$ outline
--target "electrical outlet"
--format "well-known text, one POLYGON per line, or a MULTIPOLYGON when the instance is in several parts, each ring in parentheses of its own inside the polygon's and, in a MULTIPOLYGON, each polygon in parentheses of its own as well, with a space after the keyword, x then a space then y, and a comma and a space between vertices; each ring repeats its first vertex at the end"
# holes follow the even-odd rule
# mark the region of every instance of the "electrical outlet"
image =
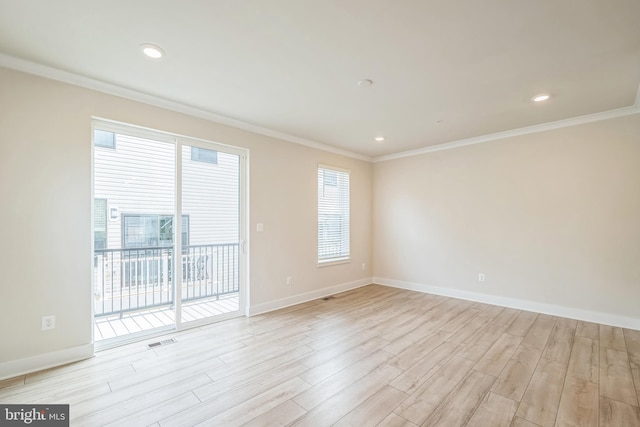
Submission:
POLYGON ((485 274, 483 273, 479 273, 478 276, 478 281, 480 282, 484 282, 485 280, 485 274))
POLYGON ((290 276, 288 276, 286 280, 286 284, 289 285, 293 284, 292 283, 292 277, 290 276))
POLYGON ((366 263, 362 263, 362 270, 366 270, 366 263))
POLYGON ((49 315, 47 316, 43 316, 42 319, 42 330, 50 330, 55 328, 55 324, 56 320, 55 315, 49 315))

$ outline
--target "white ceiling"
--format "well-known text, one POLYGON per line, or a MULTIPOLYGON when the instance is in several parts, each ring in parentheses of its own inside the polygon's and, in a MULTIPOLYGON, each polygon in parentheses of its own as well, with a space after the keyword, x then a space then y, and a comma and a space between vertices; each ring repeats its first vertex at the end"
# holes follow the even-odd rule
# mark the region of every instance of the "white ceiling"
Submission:
POLYGON ((640 80, 640 0, 387 0, 102 0, 0 0, 0 53, 105 82, 299 138, 318 142, 374 157, 630 106, 634 103, 640 80), (166 58, 155 62, 140 55, 141 43, 154 43, 166 50, 166 58), (541 105, 531 103, 530 98, 541 91, 552 94, 552 99, 541 105), (373 86, 363 89, 356 84, 361 79, 373 79, 373 86), (377 135, 385 135, 385 142, 374 142, 377 135))

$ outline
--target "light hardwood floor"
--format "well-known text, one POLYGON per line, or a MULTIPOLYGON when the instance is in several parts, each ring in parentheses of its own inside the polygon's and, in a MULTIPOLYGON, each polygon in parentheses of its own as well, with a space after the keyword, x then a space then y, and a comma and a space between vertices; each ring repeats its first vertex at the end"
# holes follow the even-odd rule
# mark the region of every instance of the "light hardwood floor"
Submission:
POLYGON ((0 403, 70 403, 72 426, 296 426, 510 426, 514 427, 557 426, 640 427, 640 332, 449 298, 373 285, 259 316, 235 319, 174 334, 177 343, 150 349, 145 345, 160 338, 100 352, 92 359, 0 382, 0 403))

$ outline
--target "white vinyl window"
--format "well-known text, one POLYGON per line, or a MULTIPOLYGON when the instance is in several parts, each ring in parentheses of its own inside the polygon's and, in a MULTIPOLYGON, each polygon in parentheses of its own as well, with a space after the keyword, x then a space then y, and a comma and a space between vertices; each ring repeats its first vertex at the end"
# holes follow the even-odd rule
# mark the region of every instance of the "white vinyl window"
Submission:
POLYGON ((350 176, 349 171, 322 165, 318 167, 318 263, 324 265, 335 262, 348 261, 350 256, 350 176))

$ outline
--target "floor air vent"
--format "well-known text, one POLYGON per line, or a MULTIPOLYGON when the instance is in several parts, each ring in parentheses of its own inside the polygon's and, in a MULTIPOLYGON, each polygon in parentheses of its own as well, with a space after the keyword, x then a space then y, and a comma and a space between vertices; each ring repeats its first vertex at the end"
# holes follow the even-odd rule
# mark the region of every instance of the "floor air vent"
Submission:
POLYGON ((154 348, 160 346, 176 343, 177 342, 174 337, 170 339, 164 340, 148 344, 149 349, 150 348, 154 348))

